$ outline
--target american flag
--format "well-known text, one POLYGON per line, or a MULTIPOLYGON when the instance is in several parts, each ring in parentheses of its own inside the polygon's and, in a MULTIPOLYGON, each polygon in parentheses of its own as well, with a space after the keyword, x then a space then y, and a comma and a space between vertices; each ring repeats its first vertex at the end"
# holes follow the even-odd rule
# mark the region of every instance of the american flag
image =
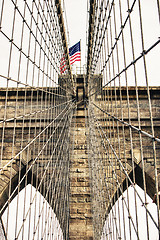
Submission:
POLYGON ((76 61, 81 61, 81 54, 80 50, 81 52, 80 47, 80 41, 74 45, 73 46, 69 48, 70 63, 71 65, 76 61))
MULTIPOLYGON (((80 41, 74 45, 71 48, 70 46, 69 50, 70 64, 72 65, 73 63, 77 61, 81 61, 81 54, 80 45, 80 41)), ((65 72, 66 68, 66 64, 65 53, 61 59, 60 66, 60 73, 63 74, 65 72)))

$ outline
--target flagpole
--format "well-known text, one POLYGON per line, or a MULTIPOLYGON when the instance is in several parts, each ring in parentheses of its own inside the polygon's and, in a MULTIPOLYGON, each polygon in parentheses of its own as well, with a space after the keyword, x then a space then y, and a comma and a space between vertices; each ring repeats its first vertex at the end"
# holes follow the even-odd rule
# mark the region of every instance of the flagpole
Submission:
MULTIPOLYGON (((80 40, 80 58, 81 56, 81 38, 80 40)), ((81 73, 81 57, 80 59, 80 75, 81 73)))

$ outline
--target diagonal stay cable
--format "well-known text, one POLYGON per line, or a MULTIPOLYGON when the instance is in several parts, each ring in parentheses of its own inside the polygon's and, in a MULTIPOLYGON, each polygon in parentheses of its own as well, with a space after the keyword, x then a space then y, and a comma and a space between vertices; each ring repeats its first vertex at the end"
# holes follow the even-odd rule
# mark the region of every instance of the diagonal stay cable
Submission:
MULTIPOLYGON (((45 49, 43 49, 40 43, 35 36, 32 31, 30 27, 31 26, 28 26, 27 22, 24 18, 19 10, 18 6, 13 2, 15 1, 11 0, 13 4, 15 7, 16 11, 18 11, 23 20, 28 28, 31 34, 35 39, 37 43, 41 48, 42 52, 43 51, 51 65, 52 65, 53 69, 55 69, 57 73, 59 68, 56 62, 56 61, 53 62, 56 63, 57 70, 52 62, 53 59, 54 61, 55 60, 53 56, 52 52, 50 52, 50 54, 52 57, 52 60, 49 59, 49 58, 46 54, 45 49)), ((29 55, 25 54, 26 53, 22 51, 22 49, 17 46, 13 40, 8 37, 2 29, 0 31, 9 41, 10 42, 27 58, 31 63, 35 66, 44 74, 50 79, 52 79, 38 66, 37 66, 35 62, 31 59, 29 55)), ((48 50, 50 51, 50 50, 44 37, 42 32, 40 30, 37 23, 34 18, 33 14, 26 1, 25 1, 31 16, 32 16, 32 20, 35 21, 35 25, 36 24, 43 39, 43 40, 47 46, 48 50)), ((40 15, 40 16, 42 20, 42 24, 45 28, 44 24, 45 25, 43 21, 43 17, 40 15)), ((46 33, 48 37, 49 35, 46 29, 46 33)), ((38 11, 39 15, 41 13, 38 11)), ((43 8, 42 11, 43 12, 44 12, 43 8)), ((50 43, 51 41, 49 37, 50 43)), ((54 43, 52 47, 55 45, 54 43)), ((53 39, 52 40, 53 42, 53 39)))
POLYGON ((124 173, 134 189, 137 195, 144 207, 147 212, 151 218, 153 222, 157 229, 159 229, 159 228, 152 215, 148 209, 146 207, 141 197, 137 191, 134 184, 128 174, 123 165, 121 161, 117 155, 112 145, 104 132, 103 129, 95 115, 92 117, 96 120, 95 121, 98 125, 98 126, 101 130, 105 139, 108 143, 110 147, 110 148, 113 153, 115 157, 118 161, 123 170, 124 173))
MULTIPOLYGON (((18 156, 32 144, 38 137, 50 127, 53 123, 54 122, 56 121, 67 108, 69 105, 69 104, 61 111, 62 112, 58 114, 55 119, 48 124, 45 128, 30 141, 27 145, 12 158, 9 162, 0 169, 0 173, 15 160, 18 156)), ((63 119, 62 117, 61 121, 63 119)))
MULTIPOLYGON (((65 113, 63 117, 54 130, 52 134, 47 141, 36 157, 27 170, 25 174, 18 183, 16 187, 8 199, 8 200, 4 205, 0 211, 0 215, 2 213, 6 206, 8 201, 10 201, 10 200, 16 191, 17 189, 20 185, 27 175, 38 159, 39 157, 42 153, 49 142, 55 133, 56 129, 57 129, 64 118, 64 117, 68 112, 71 108, 71 110, 75 107, 70 107, 66 113, 65 113)), ((60 139, 60 136, 57 141, 56 145, 54 149, 54 151, 51 156, 51 160, 53 156, 53 155, 58 144, 60 139)))
MULTIPOLYGON (((113 205, 113 200, 111 196, 109 184, 107 183, 105 171, 104 167, 101 161, 100 162, 99 164, 101 165, 103 172, 103 173, 105 177, 104 180, 105 178, 105 184, 107 192, 108 198, 109 196, 109 201, 110 205, 114 206, 113 205)), ((120 236, 120 234, 118 230, 116 215, 115 210, 116 209, 112 208, 112 212, 114 221, 116 226, 116 230, 119 236, 120 236)), ((92 151, 94 156, 95 153, 93 151, 94 151, 94 147, 92 142, 89 137, 89 133, 87 134, 88 136, 88 138, 87 136, 89 144, 92 145, 92 151)), ((96 136, 95 132, 94 135, 93 133, 93 129, 91 129, 92 134, 93 134, 95 138, 96 136)), ((90 124, 91 127, 91 123, 89 120, 88 123, 88 129, 90 124)), ((92 120, 93 119, 92 116, 88 118, 92 120)), ((98 128, 99 135, 101 136, 101 134, 98 128)), ((100 150, 98 154, 99 156, 100 159, 100 150)), ((102 140, 102 144, 104 142, 103 138, 102 140)), ((92 168, 90 165, 90 171, 92 168)), ((97 152, 97 147, 95 151, 96 152, 97 152)), ((127 209, 128 211, 128 208, 126 205, 127 209)), ((121 239, 120 237, 117 239, 121 239)), ((98 142, 98 141, 99 140, 95 141, 98 142)), ((88 150, 89 152, 89 147, 88 150)), ((89 164, 91 165, 91 163, 89 164)), ((107 153, 107 150, 106 151, 107 153)), ((116 177, 117 179, 117 176, 116 177)), ((123 193, 122 194, 123 196, 123 193)))
MULTIPOLYGON (((64 124, 60 134, 58 140, 54 149, 50 158, 50 160, 49 160, 44 172, 40 182, 37 188, 38 191, 42 183, 48 169, 54 154, 57 146, 61 138, 63 131, 65 127, 65 124, 64 124)), ((31 209, 31 205, 32 205, 35 198, 37 194, 37 190, 36 192, 31 202, 30 201, 30 206, 26 214, 20 229, 17 235, 17 240, 23 227, 25 221, 31 209)), ((50 180, 50 184, 51 184, 53 176, 54 176, 54 172, 53 172, 50 180)), ((48 189, 46 193, 45 198, 46 198, 49 192, 49 186, 48 189)), ((63 137, 63 142, 62 140, 61 145, 62 147, 63 143, 65 135, 63 137)), ((69 115, 67 115, 65 123, 67 122, 68 116, 69 115)), ((38 213, 41 214, 41 213, 42 212, 38 213)), ((58 160, 58 155, 57 158, 58 160)))
POLYGON ((140 129, 126 122, 121 119, 118 118, 114 116, 102 109, 98 106, 92 102, 93 105, 101 111, 106 114, 113 119, 129 127, 129 128, 133 128, 131 129, 138 131, 140 133, 141 133, 150 138, 153 140, 158 141, 156 142, 160 143, 160 139, 155 137, 152 135, 148 133, 147 132, 140 129))
MULTIPOLYGON (((42 88, 33 86, 26 83, 24 83, 20 81, 14 79, 10 77, 5 76, 0 74, 0 77, 7 79, 5 80, 10 80, 18 84, 24 85, 26 87, 37 90, 47 93, 51 95, 53 95, 61 97, 66 97, 66 95, 56 94, 56 93, 45 90, 44 90, 45 89, 47 88, 45 86, 44 89, 43 88, 42 86, 42 88)), ((59 84, 58 86, 60 87, 59 84)), ((69 91, 68 93, 70 94, 69 91)), ((63 89, 64 91, 64 88, 63 89)))
MULTIPOLYGON (((68 151, 69 145, 68 143, 67 149, 64 149, 62 150, 63 144, 65 139, 65 135, 64 134, 63 139, 61 142, 61 145, 59 150, 58 153, 56 160, 56 162, 55 167, 58 163, 58 159, 61 153, 61 150, 62 152, 64 151, 68 151)), ((46 199, 50 190, 50 189, 54 175, 54 170, 51 176, 49 181, 50 181, 49 185, 47 186, 47 190, 46 194, 44 198, 46 199)), ((35 227, 34 233, 36 233, 38 225, 39 225, 40 218, 41 217, 39 217, 36 228, 35 227)), ((52 197, 50 205, 52 205, 54 194, 52 194, 52 197)), ((44 208, 44 204, 39 215, 40 216, 42 215, 42 212, 44 208)), ((73 112, 70 118, 70 126, 71 124, 71 119, 72 121, 73 112)), ((69 130, 71 129, 69 126, 69 130)), ((57 178, 56 179, 58 182, 57 178)), ((65 124, 64 125, 65 127, 65 124)), ((55 188, 54 189, 55 191, 55 188)))
POLYGON ((53 109, 63 105, 67 103, 71 102, 74 100, 70 100, 68 101, 67 101, 63 103, 56 105, 52 107, 46 108, 42 110, 38 110, 33 112, 22 115, 8 119, 7 119, 0 121, 0 124, 6 122, 13 121, 15 118, 17 120, 22 118, 31 116, 36 114, 45 112, 53 109))
MULTIPOLYGON (((140 240, 139 237, 139 233, 136 229, 133 219, 131 215, 129 207, 126 202, 124 197, 123 196, 123 191, 121 185, 119 181, 116 173, 114 169, 113 162, 114 161, 110 161, 112 172, 115 176, 116 182, 121 192, 122 196, 123 199, 128 213, 128 216, 131 221, 136 234, 138 238, 138 240, 140 240)), ((108 154, 108 152, 105 144, 104 141, 103 137, 100 131, 100 125, 99 127, 96 121, 95 124, 97 128, 99 134, 102 140, 102 143, 106 153, 107 156, 108 154)), ((113 199, 108 200, 113 208, 112 203, 113 205, 113 199)), ((93 120, 95 121, 95 115, 93 114, 93 110, 92 112, 93 116, 93 120)), ((107 184, 105 180, 106 187, 108 188, 107 184)))
MULTIPOLYGON (((113 52, 113 51, 115 48, 126 25, 129 19, 130 15, 133 10, 135 4, 137 0, 134 0, 133 4, 132 5, 128 11, 129 14, 127 16, 122 26, 121 25, 121 30, 119 34, 115 39, 116 40, 112 48, 111 47, 111 52, 109 53, 108 58, 105 62, 105 65, 103 66, 103 70, 100 71, 103 71, 106 66, 107 63, 113 52)), ((111 17, 111 15, 112 9, 114 5, 114 1, 112 1, 111 5, 107 19, 105 29, 103 35, 101 34, 102 35, 101 38, 101 42, 99 41, 97 45, 99 48, 99 50, 96 56, 98 58, 94 61, 97 63, 98 61, 99 55, 100 57, 100 52, 102 45, 103 41, 105 38, 105 34, 108 24, 109 20, 111 17)), ((96 64, 92 64, 95 66, 96 68, 96 64)))
POLYGON ((110 80, 103 86, 93 93, 88 96, 89 97, 90 97, 96 94, 97 93, 99 93, 104 87, 108 86, 108 85, 119 77, 121 77, 119 76, 123 73, 129 68, 133 65, 145 55, 146 55, 154 48, 159 44, 160 44, 160 37, 159 40, 158 40, 149 48, 141 53, 142 54, 138 56, 135 60, 130 63, 122 70, 114 77, 110 80))

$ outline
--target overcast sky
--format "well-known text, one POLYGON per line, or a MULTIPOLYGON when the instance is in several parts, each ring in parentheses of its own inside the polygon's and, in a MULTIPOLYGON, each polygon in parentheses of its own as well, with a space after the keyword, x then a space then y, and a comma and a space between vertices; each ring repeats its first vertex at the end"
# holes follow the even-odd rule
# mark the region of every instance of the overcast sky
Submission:
MULTIPOLYGON (((88 28, 87 5, 88 0, 62 0, 62 4, 65 3, 66 14, 67 18, 69 33, 69 47, 73 46, 76 43, 81 39, 82 59, 81 64, 82 68, 86 63, 87 49, 86 32, 88 28)), ((143 23, 143 27, 145 50, 146 50, 150 47, 158 40, 159 36, 160 29, 158 17, 157 0, 146 0, 141 2, 143 23)), ((147 69, 148 74, 149 84, 153 86, 160 85, 160 60, 160 43, 152 50, 146 55, 147 69)), ((137 1, 134 7, 134 10, 131 15, 132 24, 134 40, 135 53, 135 57, 139 57, 142 52, 140 33, 139 21, 138 8, 137 1)), ((1 34, 0 37, 0 45, 1 49, 0 60, 0 74, 6 76, 8 71, 9 47, 8 39, 1 34)), ((12 24, 13 18, 13 12, 14 6, 11 0, 6 0, 3 15, 2 28, 6 35, 10 37, 11 33, 12 24), (5 24, 6 21, 10 24, 5 24)), ((12 59, 14 59, 11 63, 10 75, 13 79, 17 79, 18 66, 19 52, 16 48, 13 48, 13 55, 12 59)), ((125 41, 126 54, 127 64, 131 62, 132 60, 130 37, 128 24, 124 29, 125 41)), ((143 61, 142 59, 136 63, 137 73, 138 85, 146 85, 144 70, 143 61)), ((16 44, 20 42, 20 30, 22 27, 22 19, 19 14, 17 14, 14 35, 14 40, 16 44)), ((24 56, 22 56, 20 81, 23 82, 26 69, 26 60, 24 56)), ((134 81, 133 68, 129 68, 127 72, 129 76, 129 85, 135 85, 134 81)), ((121 1, 123 14, 123 23, 127 15, 127 1, 121 1)), ((120 61, 120 71, 124 68, 121 58, 123 61, 122 51, 119 51, 120 61)), ((117 32, 119 33, 121 28, 120 23, 117 19, 117 32)), ((24 52, 27 48, 27 44, 23 43, 24 52)), ((25 31, 24 35, 27 43, 28 36, 25 31)), ((32 79, 32 71, 29 71, 29 78, 32 79)), ((80 62, 76 62, 73 66, 80 66, 80 62)), ((119 4, 115 4, 115 8, 117 8, 117 13, 119 12, 118 5, 119 4)), ((18 1, 18 6, 20 6, 23 1, 18 1)), ((34 84, 37 85, 37 80, 35 76, 34 84)), ((31 57, 33 58, 34 51, 31 51, 31 57)), ((122 85, 124 85, 123 81, 123 77, 121 77, 121 81, 122 85)), ((5 86, 6 81, 3 78, 3 85, 5 86)), ((133 0, 129 0, 130 4, 134 1, 133 0)), ((16 86, 12 81, 12 86, 16 86)), ((122 45, 118 48, 122 49, 122 45)), ((26 1, 29 2, 33 2, 30 0, 26 1)), ((116 69, 116 75, 118 72, 116 69)), ((23 9, 20 8, 22 12, 23 9)), ((34 46, 34 43, 31 45, 34 46)), ((118 44, 120 44, 120 40, 118 44)))
MULTIPOLYGON (((87 51, 86 44, 86 31, 88 27, 87 18, 87 1, 89 0, 64 0, 65 4, 67 19, 69 31, 69 47, 73 46, 76 43, 81 39, 81 43, 82 57, 81 62, 82 68, 86 61, 85 59, 87 51)), ((76 62, 75 65, 80 66, 79 62, 76 62)))
MULTIPOLYGON (((82 67, 86 62, 87 47, 86 44, 86 30, 88 29, 87 12, 87 0, 62 0, 62 3, 65 2, 66 13, 69 31, 70 41, 69 47, 73 45, 81 39, 82 39, 82 67)), ((158 18, 157 1, 155 0, 147 0, 141 1, 142 15, 143 23, 143 27, 145 50, 152 46, 159 38, 160 27, 158 18)), ((148 53, 146 56, 148 74, 149 84, 153 86, 160 85, 160 44, 148 53)), ((142 51, 140 35, 139 17, 138 8, 138 3, 136 2, 134 9, 131 15, 133 34, 134 38, 135 56, 138 57, 142 51)), ((125 39, 126 57, 129 63, 133 60, 132 59, 130 40, 129 25, 124 30, 125 39)), ((143 61, 141 60, 136 64, 138 75, 138 85, 146 85, 146 82, 143 69, 143 61)), ((122 7, 123 20, 124 22, 127 15, 127 1, 121 1, 122 7)), ((129 82, 130 85, 135 85, 134 79, 132 79, 133 73, 129 68, 128 72, 130 81, 129 82)), ((117 19, 117 32, 119 33, 121 27, 117 19)), ((74 65, 80 66, 78 61, 74 65)), ((133 0, 130 0, 130 6, 133 2, 133 0)), ((115 9, 119 5, 115 4, 115 9)), ((121 80, 123 83, 123 78, 121 80)))

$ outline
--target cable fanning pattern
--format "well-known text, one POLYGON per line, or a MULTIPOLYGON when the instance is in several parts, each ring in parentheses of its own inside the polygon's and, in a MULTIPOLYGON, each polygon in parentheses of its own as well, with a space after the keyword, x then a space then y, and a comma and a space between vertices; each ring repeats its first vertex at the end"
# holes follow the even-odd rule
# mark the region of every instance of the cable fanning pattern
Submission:
POLYGON ((159 6, 158 1, 153 1, 152 6, 140 0, 127 1, 93 0, 90 4, 89 18, 88 47, 87 77, 88 95, 87 105, 88 111, 87 129, 90 172, 92 191, 93 226, 94 234, 94 239, 153 239, 152 227, 154 228, 155 240, 159 235, 160 222, 159 211, 159 195, 160 187, 159 176, 160 165, 159 158, 160 154, 159 113, 159 68, 156 62, 159 57, 159 6), (156 204, 154 213, 148 194, 156 204), (143 224, 139 213, 141 210, 143 205, 143 224), (143 225, 143 234, 141 229, 143 225), (155 26, 153 34, 153 26, 155 26), (144 190, 139 190, 139 187, 144 190))
POLYGON ((22 1, 2 0, 0 4, 0 34, 1 50, 0 63, 1 67, 0 78, 1 85, 0 94, 0 191, 0 213, 4 232, 3 234, 6 239, 68 239, 69 231, 69 171, 70 129, 73 113, 75 106, 72 98, 73 92, 72 75, 71 77, 69 62, 66 68, 65 76, 60 74, 61 59, 65 56, 67 65, 67 45, 64 30, 62 33, 63 21, 60 1, 22 1))

